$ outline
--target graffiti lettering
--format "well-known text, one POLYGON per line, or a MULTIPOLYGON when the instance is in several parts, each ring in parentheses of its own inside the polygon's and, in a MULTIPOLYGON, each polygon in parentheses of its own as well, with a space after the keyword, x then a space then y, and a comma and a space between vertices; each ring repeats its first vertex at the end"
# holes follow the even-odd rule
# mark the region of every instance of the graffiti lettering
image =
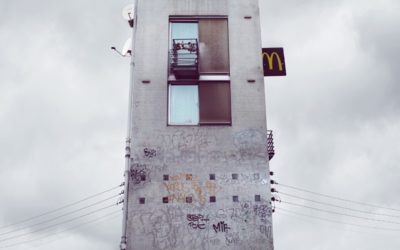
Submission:
POLYGON ((220 240, 217 238, 213 238, 215 239, 210 239, 210 243, 215 246, 220 244, 220 240))
POLYGON ((200 183, 197 177, 191 174, 182 173, 169 177, 169 182, 164 182, 163 184, 165 188, 169 195, 169 199, 171 203, 177 202, 182 203, 186 202, 186 197, 193 196, 193 202, 202 205, 206 203, 209 196, 216 196, 216 194, 220 189, 217 184, 210 181, 208 181, 204 184, 200 183))
POLYGON ((149 159, 156 157, 157 155, 157 153, 155 149, 153 149, 145 148, 144 151, 144 156, 147 158, 151 158, 149 159))
POLYGON ((267 221, 267 217, 271 216, 272 212, 272 208, 270 206, 266 205, 254 205, 254 214, 260 218, 262 223, 267 221))
POLYGON ((226 241, 226 243, 229 247, 229 245, 233 245, 238 244, 240 240, 239 235, 239 233, 227 233, 225 237, 226 241))
POLYGON ((146 182, 147 176, 146 169, 131 169, 130 171, 130 175, 132 179, 134 185, 135 184, 139 184, 145 182, 146 182))
POLYGON ((189 220, 189 224, 188 225, 193 229, 205 229, 206 225, 204 222, 206 222, 210 220, 206 218, 205 219, 203 215, 199 214, 188 214, 187 217, 188 222, 189 220))
POLYGON ((231 229, 224 221, 220 221, 219 223, 215 225, 216 224, 213 224, 213 228, 216 233, 221 232, 228 232, 229 229, 231 229))

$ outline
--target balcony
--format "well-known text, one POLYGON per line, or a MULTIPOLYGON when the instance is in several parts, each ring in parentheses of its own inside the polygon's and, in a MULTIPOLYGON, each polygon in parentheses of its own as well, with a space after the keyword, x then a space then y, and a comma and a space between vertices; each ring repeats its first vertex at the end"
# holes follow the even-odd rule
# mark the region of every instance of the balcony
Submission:
POLYGON ((273 134, 272 130, 267 130, 267 150, 269 158, 270 161, 274 156, 275 154, 273 138, 273 134))
POLYGON ((170 50, 169 61, 170 68, 169 69, 169 73, 175 76, 176 80, 192 79, 196 80, 199 79, 199 67, 198 60, 199 56, 198 39, 172 39, 172 49, 170 50))

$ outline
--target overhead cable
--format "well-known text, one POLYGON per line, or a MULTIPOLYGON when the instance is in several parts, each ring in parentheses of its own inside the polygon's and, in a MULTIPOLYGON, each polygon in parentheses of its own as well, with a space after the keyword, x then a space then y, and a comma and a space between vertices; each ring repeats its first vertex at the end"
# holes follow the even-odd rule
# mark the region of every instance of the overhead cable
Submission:
POLYGON ((324 205, 333 207, 347 210, 357 212, 362 213, 379 216, 383 216, 396 218, 400 218, 400 216, 393 215, 381 213, 377 213, 369 211, 355 209, 348 207, 341 206, 330 203, 323 202, 310 199, 287 193, 278 191, 278 193, 283 195, 286 196, 314 203, 324 205))
POLYGON ((17 225, 36 219, 42 217, 46 215, 51 214, 66 208, 71 207, 82 202, 89 200, 95 197, 99 196, 103 194, 119 188, 123 186, 125 184, 123 183, 117 186, 106 190, 89 196, 77 201, 57 208, 38 215, 10 224, 6 225, 0 227, 0 229, 17 225))
MULTIPOLYGON (((121 213, 121 211, 119 210, 109 213, 108 213, 98 218, 84 222, 72 227, 67 228, 64 230, 59 231, 51 233, 41 237, 35 238, 28 240, 19 242, 4 246, 0 246, 0 249, 9 248, 15 246, 24 244, 29 243, 40 240, 56 235, 69 231, 74 230, 81 227, 103 220, 108 217, 121 213)), ((55 239, 58 240, 59 238, 55 239)), ((114 218, 114 217, 115 216, 111 217, 114 218)), ((35 248, 37 247, 32 247, 35 248)))
POLYGON ((329 222, 333 223, 346 225, 358 227, 362 228, 366 228, 380 230, 388 231, 399 232, 400 230, 400 229, 388 228, 371 226, 356 224, 334 220, 329 219, 322 217, 300 213, 285 209, 280 206, 278 206, 276 210, 278 212, 285 211, 285 212, 301 216, 315 219, 329 222))
POLYGON ((325 194, 319 193, 305 189, 289 185, 281 183, 275 182, 272 184, 276 184, 280 186, 288 188, 293 189, 304 192, 309 193, 320 196, 333 199, 339 200, 356 204, 373 207, 377 208, 390 210, 400 212, 400 209, 386 207, 378 205, 366 203, 363 202, 346 199, 343 198, 325 194))
POLYGON ((41 228, 25 233, 13 236, 11 236, 7 238, 0 239, 0 242, 8 241, 9 240, 22 237, 33 233, 39 232, 64 224, 74 221, 81 218, 85 217, 112 207, 116 206, 118 205, 114 203, 114 204, 104 207, 98 209, 82 215, 75 217, 74 217, 71 219, 65 220, 61 222, 51 225, 41 228))
POLYGON ((86 206, 78 209, 74 210, 68 212, 52 218, 33 224, 24 226, 25 227, 20 227, 6 232, 0 233, 0 236, 12 233, 23 230, 29 228, 35 227, 36 226, 45 224, 49 222, 54 221, 60 218, 76 213, 83 210, 97 205, 103 203, 107 201, 115 198, 121 195, 121 193, 117 194, 119 195, 114 195, 105 199, 99 201, 86 206))
POLYGON ((283 203, 295 206, 302 207, 313 210, 323 212, 339 215, 350 217, 367 220, 372 221, 381 222, 383 223, 396 224, 400 225, 400 222, 389 221, 387 220, 376 219, 360 216, 353 215, 342 213, 336 212, 331 210, 327 210, 313 207, 295 203, 286 201, 281 201, 281 203, 283 203))

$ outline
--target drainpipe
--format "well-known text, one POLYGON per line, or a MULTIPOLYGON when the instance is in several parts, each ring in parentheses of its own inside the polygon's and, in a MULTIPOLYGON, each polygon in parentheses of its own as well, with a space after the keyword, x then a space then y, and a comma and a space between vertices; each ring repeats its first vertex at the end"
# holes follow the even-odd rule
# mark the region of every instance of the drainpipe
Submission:
MULTIPOLYGON (((134 102, 133 94, 134 86, 134 80, 135 58, 135 45, 136 25, 134 25, 132 29, 132 49, 130 67, 129 93, 128 115, 127 126, 127 135, 125 143, 125 159, 124 184, 125 182, 124 189, 123 212, 122 230, 122 234, 120 246, 120 249, 123 250, 127 249, 127 232, 128 210, 129 184, 130 170, 131 159, 132 131, 132 113, 134 102)), ((138 0, 134 0, 134 14, 133 21, 137 23, 137 12, 138 0)))

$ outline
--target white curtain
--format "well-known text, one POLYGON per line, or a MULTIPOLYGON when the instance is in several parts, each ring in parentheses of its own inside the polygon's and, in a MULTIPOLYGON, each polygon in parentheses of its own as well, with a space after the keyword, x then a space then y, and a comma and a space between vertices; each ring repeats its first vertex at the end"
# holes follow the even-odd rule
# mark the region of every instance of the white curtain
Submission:
POLYGON ((196 125, 199 123, 198 90, 198 85, 169 85, 169 125, 196 125))

